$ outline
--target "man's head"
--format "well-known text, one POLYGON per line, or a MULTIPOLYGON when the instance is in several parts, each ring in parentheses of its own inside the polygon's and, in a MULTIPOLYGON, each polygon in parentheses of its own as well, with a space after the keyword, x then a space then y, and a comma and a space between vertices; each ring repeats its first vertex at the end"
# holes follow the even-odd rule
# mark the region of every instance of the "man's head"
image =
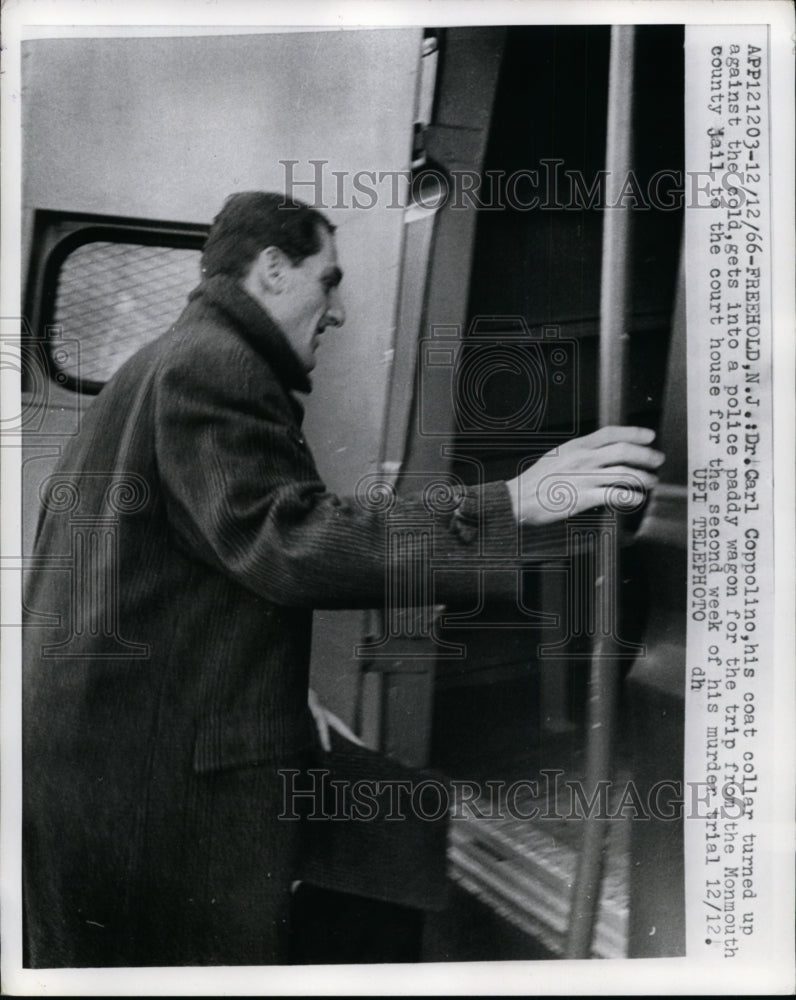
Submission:
POLYGON ((307 371, 314 367, 319 335, 329 326, 341 326, 345 318, 338 287, 343 275, 337 263, 333 225, 315 209, 278 194, 247 192, 231 196, 215 219, 203 252, 202 269, 205 279, 222 272, 233 277, 264 307, 279 326, 307 371))

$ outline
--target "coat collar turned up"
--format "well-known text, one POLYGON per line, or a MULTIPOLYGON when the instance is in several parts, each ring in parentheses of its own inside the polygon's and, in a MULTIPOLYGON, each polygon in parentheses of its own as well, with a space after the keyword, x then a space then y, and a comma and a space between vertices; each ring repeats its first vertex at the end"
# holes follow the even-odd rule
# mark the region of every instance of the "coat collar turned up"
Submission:
POLYGON ((200 297, 225 312, 253 348, 267 360, 287 390, 309 393, 312 387, 311 381, 284 334, 262 306, 239 285, 230 275, 218 274, 202 282, 189 296, 190 302, 200 297))

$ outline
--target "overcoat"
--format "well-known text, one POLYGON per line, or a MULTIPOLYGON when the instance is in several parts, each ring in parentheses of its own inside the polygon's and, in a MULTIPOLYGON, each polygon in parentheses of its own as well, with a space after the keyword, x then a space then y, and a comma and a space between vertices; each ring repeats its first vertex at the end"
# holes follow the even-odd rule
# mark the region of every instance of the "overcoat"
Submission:
MULTIPOLYGON (((312 608, 379 606, 396 560, 427 573, 428 549, 408 542, 387 556, 388 518, 430 518, 428 498, 402 499, 388 512, 376 499, 343 499, 326 491, 301 432, 302 408, 293 394, 310 390, 309 379, 287 341, 263 308, 230 277, 218 275, 201 283, 175 326, 126 362, 87 411, 81 429, 44 485, 34 560, 26 580, 23 705, 23 831, 26 962, 34 967, 273 963, 284 959, 290 885, 300 848, 299 823, 279 818, 283 787, 277 771, 305 764, 312 736, 307 701, 312 608)), ((515 552, 517 529, 505 483, 458 489, 432 516, 434 559, 515 552)), ((473 576, 454 572, 435 576, 435 601, 454 601, 474 589, 473 576)))

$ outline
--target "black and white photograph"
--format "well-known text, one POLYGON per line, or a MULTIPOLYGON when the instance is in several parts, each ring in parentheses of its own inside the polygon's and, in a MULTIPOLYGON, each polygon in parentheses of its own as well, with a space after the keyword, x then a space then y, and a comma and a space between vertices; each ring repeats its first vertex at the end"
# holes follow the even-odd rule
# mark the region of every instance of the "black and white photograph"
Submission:
POLYGON ((2 991, 15 995, 361 993, 791 993, 794 975, 793 378, 793 12, 789 3, 403 3, 326 5, 21 3, 5 6, 3 86, 2 461, 2 991))

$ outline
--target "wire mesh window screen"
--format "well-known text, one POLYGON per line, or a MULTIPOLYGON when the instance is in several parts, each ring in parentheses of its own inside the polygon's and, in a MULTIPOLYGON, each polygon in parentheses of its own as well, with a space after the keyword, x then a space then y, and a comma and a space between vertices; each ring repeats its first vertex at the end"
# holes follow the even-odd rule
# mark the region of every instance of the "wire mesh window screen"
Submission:
POLYGON ((137 350, 166 331, 183 309, 187 294, 199 283, 201 254, 199 250, 109 242, 92 242, 78 247, 65 259, 58 278, 53 321, 63 339, 78 342, 80 351, 59 352, 59 369, 72 377, 104 382, 137 350))

